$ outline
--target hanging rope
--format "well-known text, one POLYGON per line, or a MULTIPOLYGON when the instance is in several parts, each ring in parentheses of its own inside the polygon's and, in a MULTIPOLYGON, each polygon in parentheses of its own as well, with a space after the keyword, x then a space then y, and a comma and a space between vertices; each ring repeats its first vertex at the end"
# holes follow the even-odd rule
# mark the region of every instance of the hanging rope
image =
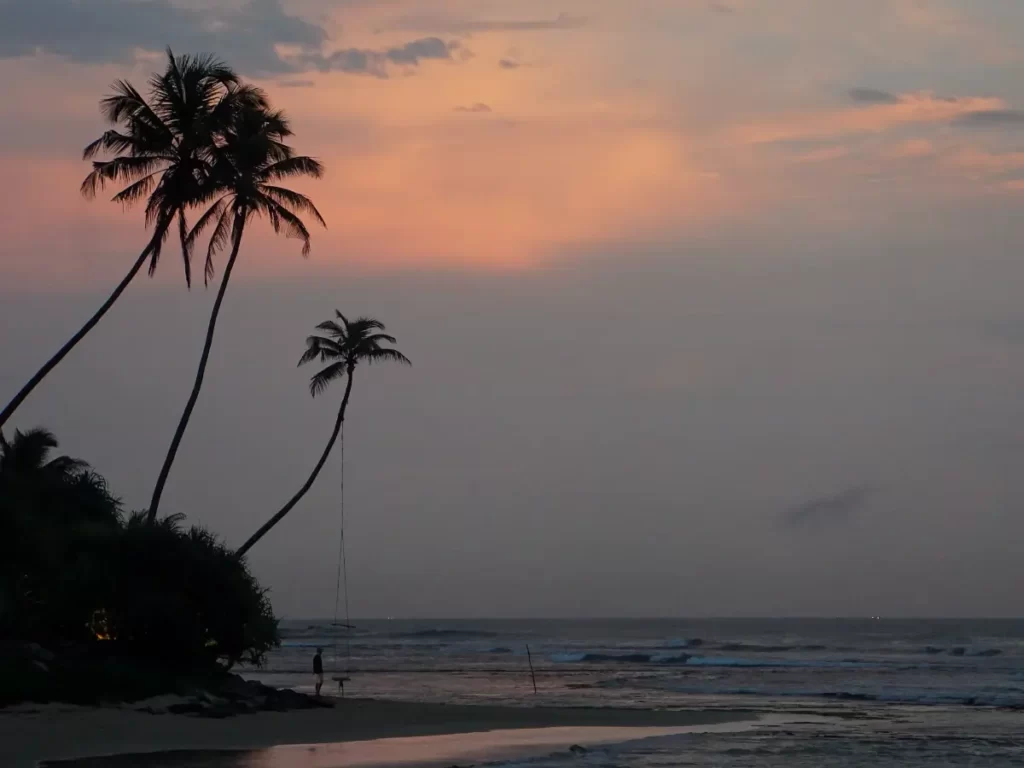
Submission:
MULTIPOLYGON (((333 624, 334 628, 343 628, 345 632, 345 648, 346 664, 344 672, 346 677, 351 669, 351 642, 350 635, 351 627, 349 611, 349 601, 347 577, 347 563, 346 559, 344 525, 345 521, 344 476, 345 465, 344 444, 344 422, 339 436, 341 457, 341 474, 340 489, 341 493, 340 508, 340 524, 339 549, 336 578, 336 589, 333 624), (344 627, 338 627, 339 604, 343 593, 344 599, 344 627)), ((334 651, 335 671, 338 672, 338 633, 334 634, 334 651)))

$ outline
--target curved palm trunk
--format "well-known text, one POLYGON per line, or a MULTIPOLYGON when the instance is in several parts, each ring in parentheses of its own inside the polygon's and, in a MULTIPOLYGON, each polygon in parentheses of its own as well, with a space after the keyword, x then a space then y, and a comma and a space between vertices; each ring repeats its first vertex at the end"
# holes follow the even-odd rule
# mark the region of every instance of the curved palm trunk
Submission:
POLYGON ((327 460, 340 433, 344 421, 353 383, 353 367, 348 369, 348 380, 335 425, 327 445, 324 451, 309 477, 296 495, 292 497, 286 505, 271 518, 236 551, 236 556, 240 558, 259 541, 262 537, 288 514, 311 488, 327 460))
POLYGON ((57 351, 22 388, 0 413, 0 429, 4 425, 23 402, 42 381, 100 321, 135 277, 151 254, 157 243, 162 240, 169 226, 165 225, 156 230, 151 240, 127 274, 93 316, 82 326, 80 330, 57 351))
POLYGON ((244 218, 239 217, 232 248, 214 304, 208 325, 204 346, 192 390, 173 437, 155 486, 146 518, 148 523, 153 523, 156 519, 161 497, 177 452, 197 401, 201 390, 211 350, 217 322, 224 297, 239 252, 245 225, 244 218))

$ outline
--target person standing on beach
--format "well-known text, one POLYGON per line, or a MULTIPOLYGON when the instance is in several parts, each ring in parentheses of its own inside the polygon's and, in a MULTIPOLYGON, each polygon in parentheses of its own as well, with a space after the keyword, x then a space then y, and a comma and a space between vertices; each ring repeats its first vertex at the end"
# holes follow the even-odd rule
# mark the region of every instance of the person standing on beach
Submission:
POLYGON ((315 685, 315 690, 316 696, 319 696, 323 683, 323 666, 321 653, 323 649, 318 647, 315 655, 313 659, 313 670, 316 682, 315 685))

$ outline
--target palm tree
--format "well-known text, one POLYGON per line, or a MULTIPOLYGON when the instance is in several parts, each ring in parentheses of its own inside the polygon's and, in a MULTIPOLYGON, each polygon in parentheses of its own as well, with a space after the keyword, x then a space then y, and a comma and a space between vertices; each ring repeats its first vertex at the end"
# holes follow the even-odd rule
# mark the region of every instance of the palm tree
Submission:
POLYGON ((148 510, 149 521, 155 520, 163 491, 178 449, 200 393, 224 296, 239 252, 245 228, 253 217, 266 216, 275 231, 303 240, 302 254, 308 255, 310 248, 310 234, 298 213, 306 213, 326 227, 324 220, 310 199, 304 195, 277 185, 278 181, 300 176, 322 177, 323 166, 313 158, 296 155, 283 141, 293 134, 282 112, 272 112, 262 105, 251 105, 236 111, 215 152, 212 170, 213 183, 223 192, 198 220, 186 239, 186 248, 191 248, 196 240, 208 227, 213 226, 206 257, 205 272, 207 281, 213 276, 213 256, 230 243, 231 250, 210 317, 204 345, 192 390, 175 432, 156 484, 148 510))
POLYGON ((109 184, 128 184, 112 199, 127 207, 145 198, 146 223, 154 227, 151 238, 122 281, 92 317, 31 378, 0 413, 0 429, 35 388, 101 320, 148 260, 150 276, 155 272, 164 242, 176 220, 182 242, 186 282, 191 280, 186 217, 187 208, 210 199, 215 190, 209 182, 209 167, 216 135, 240 104, 266 104, 261 91, 240 84, 238 77, 230 68, 209 56, 176 56, 168 49, 168 64, 163 74, 152 76, 148 101, 130 82, 118 81, 112 87, 112 94, 101 101, 101 112, 113 127, 84 149, 84 159, 92 159, 104 151, 115 156, 109 160, 93 161, 93 169, 82 184, 81 191, 89 199, 109 184))
POLYGON ((394 337, 384 333, 385 326, 377 320, 363 317, 350 321, 337 309, 336 318, 342 322, 328 321, 318 324, 317 329, 327 332, 326 336, 313 335, 306 339, 307 348, 299 360, 300 366, 318 359, 322 362, 332 362, 310 379, 310 392, 314 397, 323 392, 331 382, 344 376, 347 382, 334 427, 326 447, 311 474, 301 488, 289 501, 236 551, 236 556, 241 557, 289 512, 311 488, 327 459, 342 429, 352 389, 354 369, 361 363, 395 362, 411 366, 410 360, 399 351, 381 345, 397 343, 394 337))
POLYGON ((30 515, 41 528, 51 527, 55 524, 74 524, 92 522, 113 523, 120 519, 120 501, 111 495, 105 480, 84 461, 63 455, 52 456, 59 443, 52 432, 40 427, 24 432, 16 429, 13 440, 0 442, 0 521, 21 513, 30 515))
POLYGON ((52 457, 52 451, 58 447, 58 441, 53 433, 43 428, 34 428, 25 433, 17 429, 11 442, 4 441, 0 451, 0 488, 6 491, 13 485, 30 484, 34 486, 60 484, 87 466, 83 461, 63 455, 52 457))
POLYGON ((53 636, 72 637, 81 631, 80 615, 70 610, 71 596, 86 545, 117 530, 121 516, 120 502, 111 494, 105 481, 83 461, 54 453, 59 444, 53 434, 45 429, 33 429, 26 432, 16 431, 11 440, 0 443, 0 637, 23 638, 41 642, 53 636))

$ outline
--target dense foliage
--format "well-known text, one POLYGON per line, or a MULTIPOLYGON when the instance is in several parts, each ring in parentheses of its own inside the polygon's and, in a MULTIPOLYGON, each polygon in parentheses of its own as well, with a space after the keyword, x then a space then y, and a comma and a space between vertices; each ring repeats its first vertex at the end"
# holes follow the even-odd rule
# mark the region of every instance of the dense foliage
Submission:
POLYGON ((19 643, 36 643, 56 653, 129 658, 159 662, 161 667, 188 669, 232 665, 240 661, 257 664, 277 642, 277 625, 266 595, 242 561, 205 529, 182 526, 180 515, 148 525, 143 514, 125 515, 101 476, 80 460, 52 455, 58 444, 52 433, 34 429, 0 445, 0 637, 19 643))

